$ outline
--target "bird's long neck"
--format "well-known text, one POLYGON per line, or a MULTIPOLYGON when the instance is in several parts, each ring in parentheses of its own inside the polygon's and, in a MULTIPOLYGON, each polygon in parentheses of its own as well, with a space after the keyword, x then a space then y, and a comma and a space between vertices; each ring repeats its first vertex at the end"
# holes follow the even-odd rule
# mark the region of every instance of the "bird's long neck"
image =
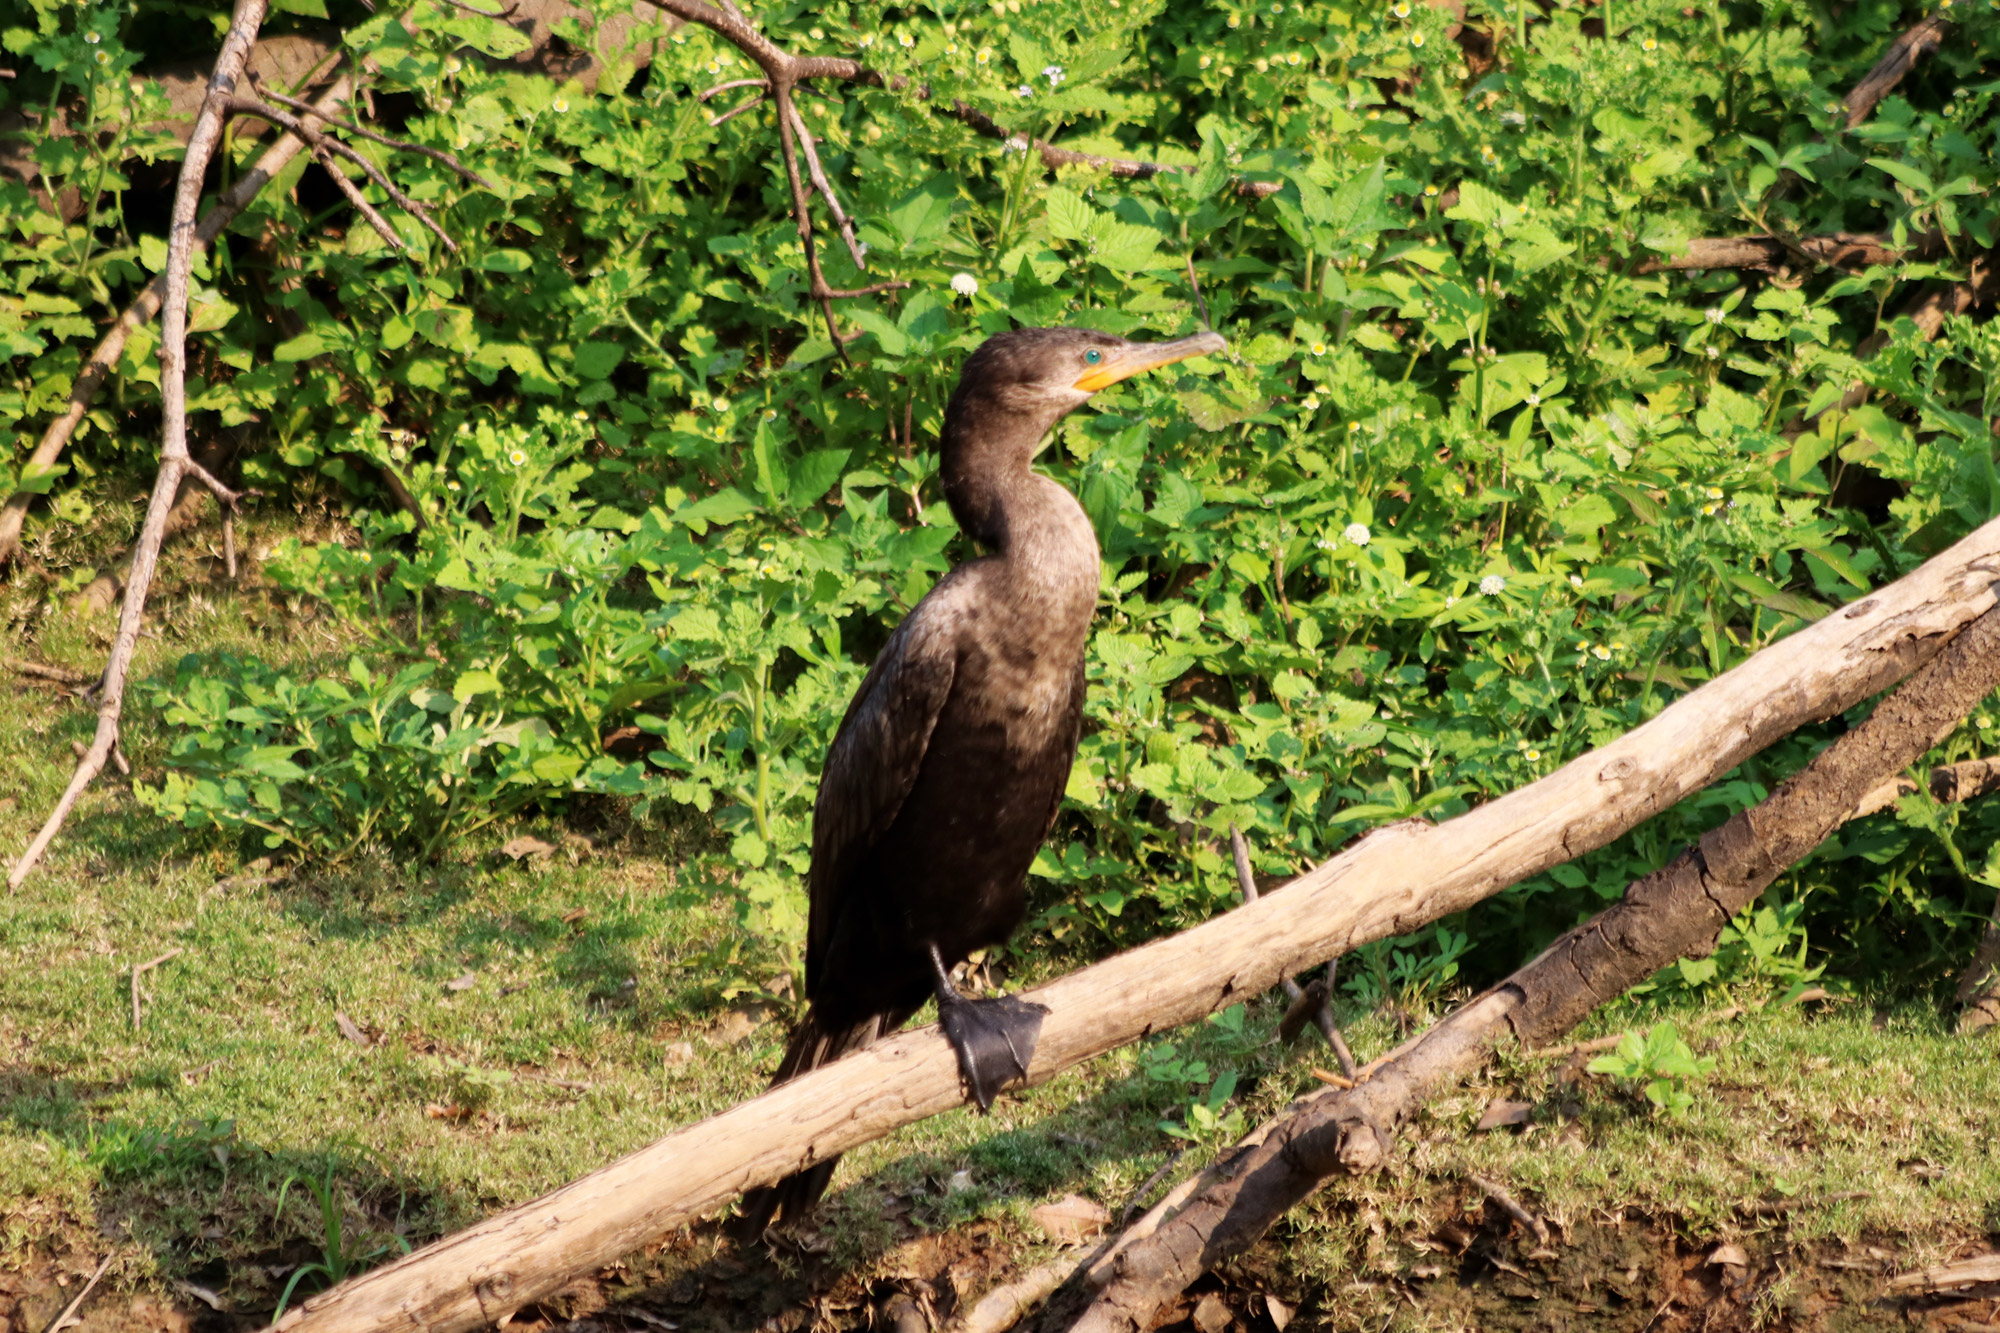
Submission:
POLYGON ((1075 498, 1057 482, 1033 472, 1030 462, 1048 423, 1010 415, 953 412, 946 421, 941 475, 946 499, 962 529, 995 554, 1006 583, 1026 608, 1065 622, 1079 621, 1087 626, 1099 585, 1100 548, 1087 516, 1075 498))

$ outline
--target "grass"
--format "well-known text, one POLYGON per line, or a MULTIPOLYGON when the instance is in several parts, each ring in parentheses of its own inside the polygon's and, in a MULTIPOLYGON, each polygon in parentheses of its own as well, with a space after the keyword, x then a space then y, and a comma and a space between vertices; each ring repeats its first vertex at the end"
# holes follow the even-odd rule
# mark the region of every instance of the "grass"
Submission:
MULTIPOLYGON (((782 1047, 783 1021, 743 1028, 714 977, 738 947, 732 915, 676 873, 703 830, 591 808, 470 839, 433 866, 372 859, 259 884, 232 848, 159 826, 115 779, 90 791, 44 867, 0 905, 0 1270, 90 1266, 110 1246, 118 1288, 163 1293, 193 1282, 244 1315, 268 1316, 289 1278, 381 1259, 547 1190, 760 1090, 782 1047), (143 1026, 132 1028, 130 968, 175 947, 183 952, 143 976, 143 1026), (526 831, 554 852, 516 861, 500 845, 526 831)), ((1329 1327, 1497 1327, 1495 1273, 1473 1260, 1515 1241, 1450 1239, 1490 1213, 1470 1175, 1499 1179, 1566 1237, 1565 1255, 1598 1252, 1611 1273, 1634 1244, 1651 1253, 1741 1238, 1756 1254, 1801 1254, 1889 1241, 1900 1267, 1931 1261, 2000 1228, 2000 1069, 1985 1038, 1961 1038, 1928 1006, 1848 1003, 1717 1016, 1715 1003, 1667 1015, 1718 1062, 1684 1117, 1655 1116, 1631 1093, 1560 1062, 1510 1055, 1419 1117, 1392 1174, 1328 1189, 1223 1277, 1225 1291, 1281 1291, 1329 1327), (1472 1133, 1487 1099, 1503 1095, 1537 1104, 1525 1129, 1472 1133)), ((727 1298, 769 1309, 798 1295, 907 1275, 916 1245, 1025 1266, 1055 1252, 1029 1215, 1039 1203, 1081 1192, 1117 1212, 1182 1144, 1157 1128, 1201 1089, 1149 1076, 1155 1052, 1126 1050, 999 1105, 992 1116, 944 1115, 849 1156, 811 1254, 775 1261, 794 1281, 727 1298)), ((158 672, 187 649, 223 648, 294 661, 343 653, 339 631, 256 583, 224 587, 199 532, 173 548, 136 675, 158 672)), ((17 779, 0 805, 0 840, 22 847, 68 777, 71 742, 88 738, 89 709, 39 684, 6 679, 0 765, 17 779)), ((1311 1086, 1317 1048, 1268 1044, 1279 1004, 1253 1003, 1241 1035, 1213 1022, 1169 1037, 1188 1056, 1241 1074, 1240 1108, 1251 1124, 1311 1086)), ((47 580, 18 574, 0 604, 39 659, 94 671, 110 624, 50 610, 47 580)), ((714 1268, 723 1243, 699 1231, 650 1259, 654 1293, 714 1268)), ((1760 1287, 1766 1315, 1782 1323, 1801 1298, 1795 1264, 1760 1287)), ((1397 1040, 1388 1014, 1347 1015, 1363 1058, 1397 1040)), ((1660 1010, 1626 1001, 1593 1019, 1593 1032, 1654 1023, 1660 1010)), ((127 748, 142 778, 160 762, 139 714, 127 748)), ((1030 955, 1011 984, 1071 965, 1030 955)), ((1203 1161, 1220 1136, 1188 1152, 1180 1171, 1203 1161)))

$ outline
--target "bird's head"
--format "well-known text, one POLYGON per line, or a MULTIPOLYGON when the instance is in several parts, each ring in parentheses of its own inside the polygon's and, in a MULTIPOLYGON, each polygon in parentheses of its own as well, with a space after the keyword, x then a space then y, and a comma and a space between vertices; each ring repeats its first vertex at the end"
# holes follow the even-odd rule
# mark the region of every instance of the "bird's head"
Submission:
POLYGON ((947 416, 982 417, 981 428, 997 434, 1002 417, 1014 428, 1004 433, 1017 436, 1033 432, 1031 454, 1057 421, 1099 391, 1142 372, 1197 356, 1226 351, 1226 342, 1212 331, 1164 342, 1138 343, 1094 330, 1078 328, 1022 328, 989 337, 966 361, 947 416))
POLYGON ((1223 339, 1211 331, 1165 342, 1139 343, 1085 328, 1022 328, 993 335, 968 357, 946 411, 941 441, 941 470, 946 496, 963 528, 981 542, 996 544, 1002 527, 1002 497, 1014 478, 1024 478, 1054 424, 1097 392, 1143 371, 1227 349, 1223 339))

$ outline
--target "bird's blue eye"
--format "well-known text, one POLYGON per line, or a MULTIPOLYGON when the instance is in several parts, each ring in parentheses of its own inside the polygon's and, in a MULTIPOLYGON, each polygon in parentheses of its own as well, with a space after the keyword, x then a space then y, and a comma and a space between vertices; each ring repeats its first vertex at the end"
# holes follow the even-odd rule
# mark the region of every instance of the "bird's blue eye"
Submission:
POLYGON ((1091 349, 1085 352, 1085 360, 1087 364, 1095 365, 1100 363, 1102 359, 1102 352, 1096 349, 1091 349))

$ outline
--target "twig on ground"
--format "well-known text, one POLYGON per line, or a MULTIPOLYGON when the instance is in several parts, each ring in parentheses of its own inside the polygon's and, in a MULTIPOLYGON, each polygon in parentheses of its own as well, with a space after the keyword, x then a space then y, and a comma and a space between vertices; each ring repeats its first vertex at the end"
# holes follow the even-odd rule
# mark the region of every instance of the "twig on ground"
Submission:
POLYGON ((1468 1179, 1479 1188, 1508 1215, 1528 1228, 1535 1236, 1540 1245, 1547 1247, 1552 1239, 1547 1227, 1541 1220, 1522 1205, 1501 1185, 1479 1174, 1468 1174, 1468 1179))
POLYGON ((108 1253, 100 1262, 97 1268, 82 1289, 44 1329, 42 1333, 59 1333, 74 1317, 106 1272, 113 1258, 108 1253))
POLYGON ((118 627, 102 680, 100 709, 93 743, 44 826, 10 871, 9 888, 18 888, 43 855, 84 790, 94 780, 118 744, 126 678, 141 631, 146 600, 156 569, 167 520, 183 478, 194 474, 228 507, 238 496, 195 464, 187 445, 186 352, 190 274, 196 235, 195 216, 206 170, 218 144, 229 106, 266 11, 267 0, 238 0, 184 156, 171 215, 162 324, 160 385, 163 417, 163 439, 160 465, 129 573, 118 627))
POLYGON ((141 1029, 142 1019, 140 978, 145 973, 178 956, 184 952, 183 948, 176 947, 144 963, 135 965, 131 973, 130 982, 132 1017, 135 1032, 141 1029))
POLYGON ((1106 1261, 1082 1266, 1051 1302, 1041 1329, 1120 1333, 1151 1327, 1160 1309, 1204 1271, 1253 1244, 1277 1218, 1336 1174, 1366 1174, 1388 1165, 1399 1126, 1429 1097, 1476 1068, 1500 1040, 1547 1041, 1675 958, 1708 953, 1721 929, 1786 869, 1814 850, 1883 777, 1900 771, 1942 739, 2000 682, 2000 608, 1967 625, 1860 724, 1843 735, 1757 806, 1734 816, 1663 868, 1631 884, 1623 900, 1564 936, 1532 962, 1431 1029, 1359 1087, 1305 1098, 1212 1165, 1183 1206, 1148 1213, 1149 1233, 1106 1261))
POLYGON ((943 1333, 1006 1333, 1061 1284, 1072 1266, 1066 1260, 1056 1260, 1033 1269, 1024 1276, 990 1291, 968 1310, 957 1315, 944 1325, 943 1333))
MULTIPOLYGON (((156 317, 166 294, 166 274, 157 275, 116 320, 75 376, 65 411, 46 428, 27 466, 41 472, 54 466, 109 375, 122 358, 130 334, 156 317)), ((197 248, 206 248, 306 146, 303 139, 288 132, 276 139, 203 217, 193 239, 197 248)), ((7 565, 18 555, 21 530, 37 493, 23 490, 14 492, 0 509, 0 568, 7 565)), ((355 88, 352 75, 342 75, 309 110, 321 120, 346 103, 355 88)))
POLYGON ((86 674, 55 666, 20 659, 6 658, 0 660, 0 664, 13 673, 25 677, 48 680, 71 687, 89 686, 92 678, 86 674))
POLYGON ((1126 1225, 1144 1209, 1144 1200, 1173 1169, 1179 1163, 1187 1150, 1184 1146, 1175 1151, 1134 1191, 1121 1211, 1120 1226, 1126 1225))

